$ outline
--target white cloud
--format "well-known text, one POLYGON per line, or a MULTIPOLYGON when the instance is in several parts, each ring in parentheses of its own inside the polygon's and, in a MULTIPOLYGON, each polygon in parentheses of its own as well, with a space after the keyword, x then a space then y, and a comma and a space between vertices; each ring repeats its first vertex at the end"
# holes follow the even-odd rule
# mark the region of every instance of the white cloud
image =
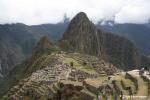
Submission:
POLYGON ((115 15, 115 22, 122 23, 145 23, 149 21, 150 19, 150 0, 133 0, 132 2, 129 0, 128 0, 128 4, 127 5, 122 7, 120 11, 116 14, 115 15))
POLYGON ((74 16, 79 12, 82 11, 86 12, 90 19, 94 22, 96 22, 103 19, 104 20, 113 20, 118 23, 143 23, 147 22, 150 18, 150 0, 0 0, 0 22, 1 24, 6 23, 14 23, 19 22, 27 24, 33 24, 52 23, 56 23, 62 21, 63 19, 64 14, 66 13, 68 17, 72 18, 74 16))

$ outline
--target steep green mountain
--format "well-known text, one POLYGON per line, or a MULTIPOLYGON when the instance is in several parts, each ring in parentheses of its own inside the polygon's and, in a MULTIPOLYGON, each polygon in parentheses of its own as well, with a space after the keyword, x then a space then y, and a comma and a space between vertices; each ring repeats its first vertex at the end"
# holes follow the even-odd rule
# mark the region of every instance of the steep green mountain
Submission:
POLYGON ((69 51, 76 51, 78 52, 91 54, 96 55, 102 55, 103 47, 102 48, 103 42, 102 34, 98 34, 102 32, 98 32, 98 31, 94 25, 87 17, 84 13, 80 13, 76 15, 77 16, 73 18, 63 36, 63 37, 60 42, 60 45, 64 50, 69 51))
POLYGON ((120 36, 105 32, 101 31, 101 30, 96 28, 96 27, 87 17, 85 13, 81 12, 82 13, 77 14, 70 23, 69 26, 65 32, 62 39, 60 40, 59 44, 65 51, 78 52, 94 55, 99 56, 103 59, 112 63, 118 67, 125 69, 132 69, 136 67, 141 67, 141 56, 138 50, 133 44, 132 42, 131 42, 127 39, 120 36))
POLYGON ((68 24, 68 22, 63 22, 65 23, 51 24, 45 24, 41 25, 29 26, 22 24, 10 24, 0 25, 0 74, 1 72, 4 76, 5 75, 16 65, 20 63, 26 58, 31 55, 32 51, 32 50, 37 42, 42 36, 46 36, 53 41, 55 41, 59 39, 63 33, 68 24))
POLYGON ((138 48, 142 54, 146 55, 146 56, 150 54, 150 43, 149 45, 150 39, 150 29, 149 24, 113 24, 112 22, 112 25, 106 24, 105 25, 97 24, 96 26, 101 29, 105 31, 106 32, 111 32, 113 33, 127 38, 135 44, 138 48))

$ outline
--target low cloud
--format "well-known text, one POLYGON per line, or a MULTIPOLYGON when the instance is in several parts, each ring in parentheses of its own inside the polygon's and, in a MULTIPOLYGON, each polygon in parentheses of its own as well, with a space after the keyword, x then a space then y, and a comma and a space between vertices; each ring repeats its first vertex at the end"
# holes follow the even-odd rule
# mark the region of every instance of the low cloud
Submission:
POLYGON ((66 14, 70 19, 74 16, 79 12, 81 11, 85 12, 92 21, 96 23, 97 22, 101 20, 111 20, 116 22, 117 23, 145 23, 149 21, 150 19, 150 0, 0 0, 0 22, 1 24, 8 23, 18 23, 16 22, 24 23, 30 25, 40 24, 45 23, 56 23, 62 21, 63 19, 64 14, 66 14))

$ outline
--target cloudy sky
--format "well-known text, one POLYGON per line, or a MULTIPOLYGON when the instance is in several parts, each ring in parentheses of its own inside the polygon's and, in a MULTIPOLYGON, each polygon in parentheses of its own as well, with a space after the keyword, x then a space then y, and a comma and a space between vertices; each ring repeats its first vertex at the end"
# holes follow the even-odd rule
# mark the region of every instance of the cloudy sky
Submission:
POLYGON ((62 21, 63 19, 64 14, 66 14, 70 19, 74 16, 79 12, 83 11, 83 12, 87 13, 88 17, 95 23, 101 20, 113 20, 117 23, 145 23, 149 21, 150 19, 150 0, 0 0, 0 24, 9 23, 14 23, 18 22, 23 23, 30 25, 40 24, 45 23, 56 23, 62 21))

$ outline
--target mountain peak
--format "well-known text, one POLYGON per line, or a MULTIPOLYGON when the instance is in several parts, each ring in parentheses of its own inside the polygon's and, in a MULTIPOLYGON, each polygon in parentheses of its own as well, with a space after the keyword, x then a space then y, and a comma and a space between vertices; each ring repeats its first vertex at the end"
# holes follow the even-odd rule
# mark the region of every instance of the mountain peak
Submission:
POLYGON ((77 18, 75 17, 82 18, 88 18, 86 14, 87 13, 81 12, 80 12, 74 17, 77 18))
POLYGON ((87 17, 86 13, 82 12, 79 12, 72 20, 73 23, 77 22, 76 23, 81 21, 83 22, 87 21, 85 22, 90 22, 89 18, 87 17))
POLYGON ((81 12, 77 14, 71 21, 68 27, 63 36, 63 39, 73 38, 77 36, 82 34, 83 35, 91 34, 95 33, 96 29, 96 28, 93 23, 92 23, 84 12, 81 12))

